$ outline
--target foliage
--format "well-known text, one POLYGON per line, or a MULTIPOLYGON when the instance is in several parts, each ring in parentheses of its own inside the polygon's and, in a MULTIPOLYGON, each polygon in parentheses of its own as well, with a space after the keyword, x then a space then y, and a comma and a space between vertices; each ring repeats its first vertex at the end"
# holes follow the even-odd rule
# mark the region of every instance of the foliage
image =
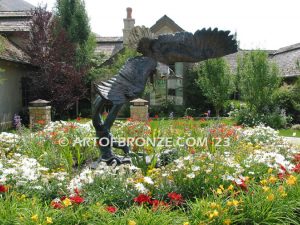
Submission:
POLYGON ((151 117, 155 117, 155 115, 159 115, 162 117, 169 117, 170 113, 171 113, 176 117, 180 117, 184 116, 184 106, 179 105, 175 105, 173 101, 166 101, 168 102, 164 102, 160 105, 156 106, 150 106, 149 111, 149 116, 151 117))
POLYGON ((213 104, 216 111, 216 115, 219 116, 219 113, 222 108, 225 101, 228 100, 230 95, 233 91, 233 79, 228 65, 222 57, 218 59, 214 59, 208 60, 196 68, 199 76, 198 79, 198 83, 203 91, 203 93, 211 102, 213 104))
POLYGON ((284 110, 279 110, 277 107, 277 110, 271 111, 265 111, 265 113, 259 113, 258 114, 256 110, 250 108, 249 105, 245 104, 246 105, 241 106, 241 108, 234 109, 233 111, 229 112, 229 115, 234 118, 239 125, 251 126, 256 126, 260 124, 264 124, 273 128, 277 129, 281 128, 285 128, 291 123, 292 119, 292 117, 288 116, 284 110))
POLYGON ((187 73, 183 78, 183 92, 184 104, 185 108, 190 108, 195 109, 195 115, 199 115, 207 111, 207 110, 212 108, 212 106, 208 99, 205 97, 202 90, 197 83, 198 78, 199 76, 196 70, 189 69, 187 73))
POLYGON ((277 89, 273 95, 275 104, 278 107, 286 110, 286 114, 293 117, 294 122, 298 122, 300 118, 298 118, 300 114, 300 99, 299 94, 300 88, 300 82, 296 83, 292 85, 283 84, 278 90, 277 89))
POLYGON ((79 71, 75 66, 76 62, 76 46, 72 43, 71 43, 65 30, 59 27, 56 19, 52 17, 52 13, 48 12, 43 8, 39 7, 34 10, 32 23, 30 25, 30 36, 27 48, 27 52, 31 58, 31 62, 37 69, 30 73, 31 83, 31 88, 30 97, 32 100, 43 99, 51 101, 51 105, 54 107, 56 115, 60 115, 68 111, 74 104, 77 101, 85 95, 86 89, 82 82, 86 69, 82 67, 79 71))
POLYGON ((136 51, 129 48, 124 48, 122 51, 112 58, 111 58, 109 62, 106 59, 104 55, 101 54, 94 57, 93 61, 93 65, 90 72, 89 78, 92 82, 98 79, 104 80, 102 79, 108 79, 114 75, 116 75, 125 63, 129 58, 137 56, 138 54, 136 51), (106 61, 106 62, 103 66, 103 64, 106 61))
POLYGON ((265 109, 269 109, 273 101, 272 97, 275 90, 277 90, 281 82, 281 79, 279 74, 279 70, 275 63, 269 62, 267 54, 263 51, 252 51, 248 53, 245 53, 242 57, 238 58, 238 66, 237 73, 240 78, 240 83, 239 87, 241 94, 242 99, 249 103, 251 110, 255 110, 259 113, 263 113, 265 109))
POLYGON ((85 8, 85 4, 83 0, 57 0, 56 9, 55 15, 58 19, 59 24, 66 30, 68 34, 68 38, 69 38, 71 42, 77 45, 76 50, 76 65, 80 68, 90 64, 90 62, 93 56, 95 47, 96 47, 96 43, 95 38, 91 31, 89 23, 89 19, 85 8))

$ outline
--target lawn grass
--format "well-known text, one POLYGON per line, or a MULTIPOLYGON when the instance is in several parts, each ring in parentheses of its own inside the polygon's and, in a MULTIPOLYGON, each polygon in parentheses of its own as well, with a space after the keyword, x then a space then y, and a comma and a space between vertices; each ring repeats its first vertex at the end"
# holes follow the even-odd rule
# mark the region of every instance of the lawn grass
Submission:
POLYGON ((281 129, 279 130, 279 134, 280 136, 291 137, 296 137, 300 138, 300 131, 289 129, 281 129))

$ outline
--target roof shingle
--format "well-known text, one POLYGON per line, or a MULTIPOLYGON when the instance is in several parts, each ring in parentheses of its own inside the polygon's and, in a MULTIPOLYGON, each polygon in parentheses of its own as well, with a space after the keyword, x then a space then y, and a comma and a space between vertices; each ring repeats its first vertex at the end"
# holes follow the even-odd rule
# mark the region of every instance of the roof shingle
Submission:
POLYGON ((23 0, 0 0, 0 11, 29 11, 34 8, 36 7, 27 2, 23 0))

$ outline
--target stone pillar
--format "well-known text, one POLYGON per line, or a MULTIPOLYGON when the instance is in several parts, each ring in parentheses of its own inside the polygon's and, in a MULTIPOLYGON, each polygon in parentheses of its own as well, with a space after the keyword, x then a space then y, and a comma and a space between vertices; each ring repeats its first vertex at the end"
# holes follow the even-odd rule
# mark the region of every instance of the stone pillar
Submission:
POLYGON ((128 44, 129 36, 130 32, 134 27, 135 23, 135 19, 132 19, 132 8, 128 8, 126 9, 127 13, 127 18, 124 19, 123 21, 124 21, 123 38, 123 44, 126 45, 128 44))
POLYGON ((30 124, 30 128, 40 127, 44 127, 45 126, 51 122, 51 106, 46 105, 50 103, 49 101, 42 100, 40 99, 29 103, 31 104, 30 105, 29 110, 30 124))
POLYGON ((147 121, 149 116, 148 113, 148 104, 147 106, 148 101, 139 98, 129 102, 133 104, 130 107, 130 112, 131 118, 132 120, 143 121, 147 121))

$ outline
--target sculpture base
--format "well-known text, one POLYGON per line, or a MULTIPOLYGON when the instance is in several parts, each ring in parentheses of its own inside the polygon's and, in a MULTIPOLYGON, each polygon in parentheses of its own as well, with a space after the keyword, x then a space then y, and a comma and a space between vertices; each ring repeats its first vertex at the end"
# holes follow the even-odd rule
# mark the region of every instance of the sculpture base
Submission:
POLYGON ((99 163, 104 162, 109 166, 116 166, 122 164, 130 164, 132 163, 131 158, 125 156, 121 156, 115 155, 109 158, 104 158, 100 157, 97 161, 92 163, 91 168, 92 169, 96 169, 98 167, 99 163))

